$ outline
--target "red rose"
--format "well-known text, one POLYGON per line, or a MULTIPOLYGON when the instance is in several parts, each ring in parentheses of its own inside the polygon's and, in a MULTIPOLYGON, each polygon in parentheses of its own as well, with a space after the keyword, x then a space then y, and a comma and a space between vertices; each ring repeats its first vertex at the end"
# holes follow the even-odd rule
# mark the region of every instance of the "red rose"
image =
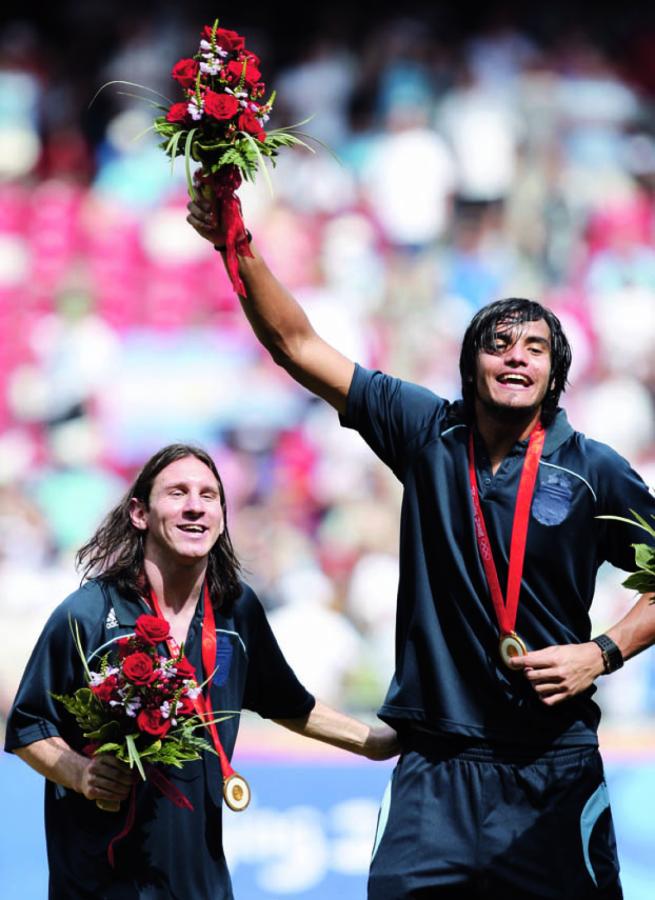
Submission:
POLYGON ((240 61, 236 60, 231 61, 225 66, 224 73, 230 83, 237 83, 240 79, 244 70, 244 61, 245 63, 245 71, 244 82, 251 87, 258 83, 261 77, 260 71, 255 63, 250 59, 240 61))
POLYGON ((205 112, 210 115, 219 120, 227 120, 233 117, 240 108, 237 99, 233 96, 208 90, 205 95, 205 112))
POLYGON ((116 643, 119 659, 123 659, 129 654, 131 647, 132 641, 132 637, 124 637, 119 639, 116 643))
MULTIPOLYGON (((218 28, 216 32, 216 42, 222 49, 232 52, 245 48, 245 38, 232 30, 218 28)), ((213 29, 211 26, 205 26, 201 35, 201 38, 211 43, 213 29)))
POLYGON ((165 620, 157 616, 142 614, 137 619, 135 625, 135 632, 137 636, 146 643, 153 646, 166 639, 170 634, 170 624, 165 620))
POLYGON ((237 127, 240 131, 244 131, 254 136, 259 140, 263 142, 266 138, 266 133, 262 126, 253 113, 249 111, 244 111, 238 118, 237 123, 237 127))
POLYGON ((123 672, 126 678, 134 684, 141 685, 146 685, 152 683, 158 677, 154 670, 153 661, 147 653, 141 652, 137 652, 126 657, 123 663, 123 672))
POLYGON ((188 58, 179 60, 172 69, 172 77, 182 86, 187 88, 195 86, 196 79, 199 69, 199 65, 197 61, 188 58))
POLYGON ((182 122, 186 121, 189 115, 188 112, 188 104, 184 102, 180 102, 172 105, 169 109, 166 115, 166 121, 173 123, 182 122))
POLYGON ((195 679, 196 675, 195 668, 185 656, 176 660, 174 665, 179 678, 186 679, 195 679))
POLYGON ((118 683, 115 675, 110 675, 102 682, 92 687, 91 689, 94 695, 100 700, 107 703, 112 697, 118 683))
POLYGON ((138 713, 136 721, 139 730, 146 733, 157 737, 161 737, 167 733, 171 726, 170 719, 164 719, 158 709, 143 709, 138 713))

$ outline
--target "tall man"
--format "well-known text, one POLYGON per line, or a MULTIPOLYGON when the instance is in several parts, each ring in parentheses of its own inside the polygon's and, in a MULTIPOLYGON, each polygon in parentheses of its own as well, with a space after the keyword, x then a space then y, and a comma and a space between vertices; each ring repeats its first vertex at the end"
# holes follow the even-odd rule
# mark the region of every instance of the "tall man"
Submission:
MULTIPOLYGON (((127 494, 77 556, 88 580, 53 612, 34 649, 8 720, 6 747, 46 777, 46 832, 50 873, 49 897, 55 900, 172 900, 228 900, 233 897, 222 848, 221 812, 224 781, 234 788, 230 763, 239 725, 238 714, 220 723, 215 743, 219 756, 204 753, 202 759, 165 773, 194 809, 180 809, 151 784, 134 779, 129 769, 107 754, 89 758, 82 753, 85 741, 74 721, 50 693, 69 694, 84 685, 84 671, 72 640, 68 617, 77 621, 90 668, 122 638, 134 632, 135 621, 142 613, 163 615, 176 645, 184 644, 186 658, 208 678, 216 668, 207 702, 213 711, 251 709, 298 732, 372 758, 384 759, 397 753, 395 732, 387 726, 373 729, 316 701, 297 680, 278 647, 256 595, 239 578, 239 565, 228 534, 224 488, 213 460, 201 449, 181 444, 165 447, 146 463, 127 494), (120 816, 99 809, 95 801, 118 804, 130 795, 135 815, 130 831, 127 802, 120 816), (125 833, 114 848, 114 867, 108 861, 108 847, 125 824, 125 833), (207 645, 211 647, 210 660, 205 659, 207 645)), ((247 785, 226 799, 239 805, 247 785)))
MULTIPOLYGON (((399 731, 404 749, 382 804, 369 881, 369 897, 373 900, 412 898, 494 898, 502 896, 580 900, 621 897, 615 841, 597 739, 599 709, 591 699, 596 677, 611 671, 655 641, 655 607, 647 594, 607 634, 591 641, 589 612, 598 567, 605 559, 623 569, 635 568, 630 542, 643 539, 636 529, 597 519, 602 514, 625 514, 631 507, 647 515, 655 512, 655 502, 641 479, 617 453, 573 430, 558 403, 570 366, 570 349, 557 317, 536 302, 514 299, 494 303, 477 313, 464 336, 460 360, 463 401, 451 403, 418 386, 353 364, 316 334, 299 305, 276 280, 253 247, 254 258, 240 258, 240 273, 247 292, 240 302, 259 340, 295 379, 333 405, 345 426, 356 429, 405 486, 401 522, 395 671, 380 717, 399 731)), ((220 251, 224 239, 212 206, 202 199, 189 205, 188 221, 220 251)))

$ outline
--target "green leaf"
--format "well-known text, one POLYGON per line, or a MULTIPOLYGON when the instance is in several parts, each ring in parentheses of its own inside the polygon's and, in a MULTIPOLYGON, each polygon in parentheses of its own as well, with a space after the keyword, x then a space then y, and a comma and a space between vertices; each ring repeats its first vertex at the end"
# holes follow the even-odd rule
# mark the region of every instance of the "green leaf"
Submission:
POLYGON ((171 175, 174 170, 175 159, 178 154, 178 150, 181 138, 184 132, 179 129, 171 138, 166 148, 166 152, 171 156, 171 175))
MULTIPOLYGON (((108 87, 115 84, 120 84, 138 88, 154 94, 165 100, 169 106, 172 105, 172 101, 164 95, 155 90, 141 84, 123 80, 113 80, 103 84, 96 92, 89 104, 89 108, 91 107, 101 92, 108 87)), ((149 99, 147 98, 139 98, 142 99, 149 99)))
POLYGON ((655 537, 655 528, 649 525, 646 519, 631 509, 630 511, 635 518, 635 521, 627 518, 611 515, 607 515, 597 516, 598 519, 618 521, 641 529, 645 531, 653 537, 655 537))
POLYGON ((146 776, 140 757, 139 752, 136 747, 135 736, 131 734, 125 735, 125 740, 129 756, 130 766, 136 766, 143 780, 146 781, 146 776))
POLYGON ((623 586, 629 589, 637 591, 641 594, 655 592, 655 575, 648 573, 639 571, 632 574, 622 582, 623 586))
POLYGON ((95 755, 106 752, 114 752, 122 750, 123 745, 115 742, 108 742, 103 744, 95 751, 95 755))
POLYGON ((246 132, 238 132, 244 135, 244 136, 250 144, 256 155, 259 164, 259 168, 262 172, 269 189, 270 197, 274 196, 273 186, 268 172, 265 165, 264 160, 257 141, 251 135, 246 132))
POLYGON ((155 108, 163 111, 167 111, 167 107, 150 98, 142 97, 139 95, 131 92, 121 91, 116 91, 117 95, 122 96, 126 96, 141 100, 155 108))
POLYGON ((645 570, 655 575, 655 548, 645 544, 633 544, 631 545, 635 550, 635 559, 637 567, 641 570, 645 570))
POLYGON ((193 200, 197 200, 197 196, 193 185, 193 181, 191 173, 191 150, 193 139, 193 137, 198 129, 193 127, 188 133, 186 138, 184 151, 185 161, 185 170, 189 195, 193 200))
POLYGON ((91 674, 82 645, 79 629, 79 626, 76 620, 73 620, 69 612, 68 618, 69 626, 71 630, 75 647, 80 657, 88 681, 91 681, 91 674))
POLYGON ((94 740, 105 741, 114 739, 120 735, 120 725, 118 721, 112 720, 113 721, 106 722, 96 729, 92 731, 84 732, 84 736, 94 740))
POLYGON ((160 739, 156 739, 150 746, 140 751, 140 755, 141 759, 154 756, 161 750, 162 742, 160 739))

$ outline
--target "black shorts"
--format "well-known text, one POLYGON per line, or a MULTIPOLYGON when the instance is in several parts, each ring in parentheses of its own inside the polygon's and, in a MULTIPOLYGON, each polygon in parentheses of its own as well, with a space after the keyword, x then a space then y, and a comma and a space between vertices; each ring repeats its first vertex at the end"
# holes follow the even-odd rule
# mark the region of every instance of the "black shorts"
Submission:
POLYGON ((596 747, 579 747, 539 752, 507 753, 485 746, 466 746, 432 737, 413 739, 395 767, 380 810, 368 887, 368 900, 394 900, 440 898, 456 900, 498 900, 501 896, 515 900, 622 900, 614 831, 601 758, 596 747))

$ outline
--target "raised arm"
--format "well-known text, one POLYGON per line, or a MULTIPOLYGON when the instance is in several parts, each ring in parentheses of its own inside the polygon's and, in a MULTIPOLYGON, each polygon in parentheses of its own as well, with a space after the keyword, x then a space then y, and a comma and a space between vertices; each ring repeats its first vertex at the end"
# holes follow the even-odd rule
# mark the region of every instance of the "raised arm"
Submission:
MULTIPOLYGON (((347 396, 354 370, 354 363, 322 339, 314 330, 300 305, 271 272, 252 242, 250 246, 254 258, 239 256, 239 272, 246 289, 246 296, 239 297, 243 309, 258 339, 271 355, 296 381, 328 402, 340 413, 345 413, 347 396)), ((209 201, 199 198, 188 205, 189 213, 187 220, 200 235, 215 245, 223 246, 224 239, 209 201)))

